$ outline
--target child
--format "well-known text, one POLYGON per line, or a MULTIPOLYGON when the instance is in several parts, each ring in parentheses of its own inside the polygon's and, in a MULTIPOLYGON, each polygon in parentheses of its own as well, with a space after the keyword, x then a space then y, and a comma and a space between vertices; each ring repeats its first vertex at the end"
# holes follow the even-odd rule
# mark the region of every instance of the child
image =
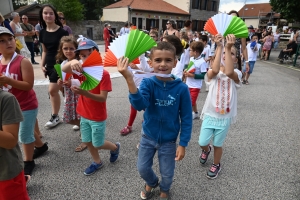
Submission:
MULTIPOLYGON (((68 80, 64 81, 60 79, 58 79, 58 85, 62 86, 63 84, 64 88, 64 92, 65 96, 63 114, 63 122, 71 124, 79 127, 80 125, 80 117, 76 111, 77 104, 79 96, 79 95, 73 93, 70 87, 71 87, 71 76, 68 80)), ((63 36, 60 41, 60 43, 58 53, 56 56, 57 61, 58 60, 65 60, 61 63, 61 67, 68 62, 74 59, 78 59, 80 58, 76 55, 75 50, 77 49, 78 45, 75 39, 71 36, 63 36)), ((86 149, 88 147, 83 143, 81 143, 77 148, 76 146, 75 152, 80 152, 86 149)))
POLYGON ((180 79, 176 79, 170 74, 176 63, 176 50, 173 45, 167 42, 161 42, 155 47, 151 49, 150 60, 150 64, 153 68, 154 72, 160 74, 152 77, 143 79, 139 89, 134 85, 133 76, 128 69, 128 58, 118 58, 118 70, 125 78, 130 92, 129 99, 134 108, 138 110, 145 110, 144 115, 144 119, 138 155, 137 167, 140 175, 146 182, 144 190, 140 195, 142 199, 149 199, 153 194, 153 189, 160 185, 160 199, 168 199, 170 189, 173 179, 175 167, 175 162, 183 159, 185 155, 185 149, 191 137, 192 125, 191 102, 187 87, 180 79), (161 175, 162 179, 160 183, 158 178, 152 169, 154 155, 157 150, 161 175), (180 137, 179 145, 176 151, 176 141, 179 134, 180 137))
MULTIPOLYGON (((211 52, 211 48, 208 44, 208 36, 206 35, 201 35, 199 41, 203 43, 204 44, 204 48, 202 53, 201 54, 201 55, 205 61, 206 63, 206 67, 208 71, 209 68, 209 61, 210 61, 212 56, 211 52)), ((206 90, 208 93, 208 86, 206 86, 206 90)))
POLYGON ((257 34, 253 34, 251 37, 251 41, 247 46, 248 58, 249 66, 249 70, 247 73, 245 68, 243 69, 243 73, 245 73, 243 82, 242 83, 247 85, 249 84, 248 80, 250 76, 253 71, 254 67, 257 57, 257 55, 261 46, 258 42, 258 38, 257 34))
POLYGON ((0 156, 0 199, 3 200, 7 199, 14 200, 29 200, 29 198, 26 187, 26 182, 25 182, 23 166, 22 154, 20 148, 18 144, 18 135, 19 125, 22 120, 23 122, 23 116, 19 104, 16 99, 13 95, 0 89, 0 156))
MULTIPOLYGON (((20 123, 19 135, 19 139, 22 144, 23 148, 24 156, 24 169, 25 175, 31 175, 35 165, 33 158, 34 149, 36 139, 40 145, 41 144, 40 137, 35 133, 35 127, 38 110, 38 102, 35 93, 33 89, 34 79, 34 75, 33 68, 29 60, 23 58, 23 56, 15 54, 16 45, 14 35, 7 29, 3 27, 0 27, 0 51, 2 55, 0 63, 0 82, 4 89, 10 92, 15 96, 19 103, 25 120, 20 123)), ((43 150, 47 151, 48 147, 43 150)))
POLYGON ((214 149, 214 160, 212 165, 207 174, 207 178, 213 179, 217 177, 221 169, 220 161, 222 154, 222 147, 230 126, 230 124, 235 123, 237 114, 237 90, 240 86, 240 82, 242 74, 238 69, 234 69, 234 63, 237 63, 237 50, 234 46, 235 40, 235 36, 230 34, 226 36, 227 43, 225 47, 225 53, 222 53, 222 36, 218 34, 215 37, 215 42, 217 43, 217 47, 213 64, 211 69, 207 72, 207 84, 209 87, 209 91, 201 114, 202 124, 199 139, 199 144, 202 149, 202 152, 200 156, 200 163, 205 164, 212 148, 209 143, 212 138, 214 149), (226 65, 220 64, 222 56, 222 62, 226 65))
POLYGON ((191 43, 190 48, 190 62, 193 62, 193 64, 195 68, 195 72, 191 73, 185 70, 184 75, 186 78, 186 83, 189 88, 191 98, 192 102, 193 114, 192 112, 193 119, 198 119, 199 117, 197 106, 196 102, 202 86, 202 79, 204 79, 204 77, 207 71, 207 66, 205 61, 201 53, 203 50, 204 46, 202 42, 196 42, 196 41, 191 43))
MULTIPOLYGON (((98 85, 93 89, 89 91, 82 90, 81 88, 74 86, 70 87, 75 94, 80 94, 77 106, 77 112, 81 117, 80 123, 80 127, 82 142, 86 144, 91 155, 93 159, 92 163, 84 172, 85 175, 90 175, 94 173, 104 165, 100 158, 98 151, 100 149, 110 150, 110 162, 113 163, 117 160, 119 153, 120 147, 120 143, 117 142, 116 144, 105 140, 105 133, 107 113, 106 108, 106 101, 108 93, 112 90, 111 86, 111 82, 109 74, 106 70, 103 70, 103 75, 102 79, 98 85)), ((89 39, 84 39, 80 42, 76 51, 78 52, 82 62, 84 62, 93 51, 94 50, 99 51, 97 44, 93 41, 89 39)), ((74 70, 82 73, 82 66, 80 61, 75 59, 63 65, 62 70, 67 73, 72 74, 74 70)), ((83 79, 74 74, 74 78, 78 78, 82 81, 83 79)))

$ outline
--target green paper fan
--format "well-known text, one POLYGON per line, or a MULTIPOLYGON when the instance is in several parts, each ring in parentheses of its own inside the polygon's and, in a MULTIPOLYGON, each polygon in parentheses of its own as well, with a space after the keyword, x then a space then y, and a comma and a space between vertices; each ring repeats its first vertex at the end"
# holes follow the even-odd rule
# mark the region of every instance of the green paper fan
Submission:
POLYGON ((61 80, 63 80, 63 78, 62 74, 61 65, 59 64, 55 64, 54 67, 57 73, 61 80))
POLYGON ((248 29, 245 23, 239 17, 233 16, 233 17, 228 27, 223 36, 225 36, 229 34, 233 34, 237 37, 240 38, 244 38, 248 37, 248 29))
POLYGON ((194 62, 192 61, 190 61, 186 69, 185 70, 185 71, 189 71, 189 70, 194 64, 194 62))
POLYGON ((84 90, 91 90, 95 88, 99 83, 99 81, 92 76, 90 75, 85 72, 81 73, 86 77, 86 80, 81 84, 80 88, 84 90))

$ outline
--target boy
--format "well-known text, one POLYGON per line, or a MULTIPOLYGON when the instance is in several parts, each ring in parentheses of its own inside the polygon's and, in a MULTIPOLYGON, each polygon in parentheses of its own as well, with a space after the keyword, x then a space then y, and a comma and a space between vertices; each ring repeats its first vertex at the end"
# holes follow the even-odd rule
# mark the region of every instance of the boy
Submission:
POLYGON ((202 79, 204 79, 204 77, 207 71, 207 66, 205 61, 201 53, 203 51, 204 45, 203 43, 199 41, 200 42, 195 42, 191 43, 190 50, 190 63, 193 63, 195 70, 195 72, 191 73, 186 70, 185 70, 184 74, 186 78, 186 83, 189 89, 192 102, 193 114, 192 112, 193 119, 198 119, 199 117, 197 106, 196 102, 202 86, 202 79))
MULTIPOLYGON (((201 58, 202 56, 206 63, 206 66, 208 72, 209 67, 209 63, 212 57, 211 50, 211 48, 209 44, 208 43, 208 36, 206 35, 201 35, 199 41, 203 43, 204 44, 204 48, 202 53, 201 54, 201 58)), ((206 92, 208 92, 208 87, 206 84, 206 92)))
MULTIPOLYGON (((91 175, 103 166, 103 163, 100 158, 98 151, 100 149, 110 150, 110 162, 113 163, 117 160, 119 153, 120 147, 120 143, 114 143, 105 140, 105 132, 107 115, 106 106, 106 101, 108 93, 112 90, 111 82, 109 73, 105 70, 103 70, 103 75, 102 79, 98 85, 93 89, 89 91, 83 90, 81 88, 73 86, 71 88, 73 92, 80 95, 77 106, 77 112, 81 117, 80 124, 80 128, 81 132, 82 142, 86 144, 93 159, 92 163, 84 172, 85 175, 91 175)), ((77 51, 83 63, 93 51, 96 50, 98 51, 98 47, 96 43, 89 39, 83 39, 79 44, 77 51)), ((64 65, 62 69, 64 72, 72 74, 74 70, 82 73, 82 66, 80 61, 76 60, 72 60, 64 65)), ((74 78, 83 81, 83 77, 76 76, 76 74, 73 74, 74 78)))
POLYGON ((187 86, 179 79, 175 79, 170 73, 175 66, 177 61, 175 57, 176 51, 174 46, 167 42, 161 42, 156 45, 158 46, 151 49, 149 64, 157 75, 150 78, 144 78, 138 90, 133 81, 133 76, 128 69, 128 58, 118 58, 118 70, 125 78, 130 92, 129 99, 132 106, 137 110, 145 110, 143 126, 138 155, 137 167, 140 175, 146 182, 144 190, 140 193, 141 199, 147 199, 152 197, 154 188, 160 185, 160 198, 168 199, 169 192, 173 179, 175 167, 175 162, 183 159, 185 155, 185 149, 190 139, 192 128, 191 101, 187 86), (162 179, 160 183, 157 176, 152 169, 154 155, 157 150, 161 175, 162 179), (179 147, 176 150, 176 141, 179 134, 180 135, 179 147))
POLYGON ((257 55, 261 46, 262 45, 258 43, 258 38, 257 34, 253 34, 251 37, 251 42, 249 42, 247 46, 248 58, 249 66, 249 70, 250 71, 246 72, 245 66, 243 70, 244 75, 244 79, 242 83, 247 85, 249 84, 248 80, 250 76, 250 75, 253 71, 254 67, 257 57, 257 55))
POLYGON ((18 139, 19 123, 23 120, 23 116, 18 102, 14 96, 10 93, 4 91, 0 88, 0 156, 0 199, 21 200, 29 200, 28 194, 26 189, 26 185, 24 175, 22 154, 20 148, 18 144, 18 139))

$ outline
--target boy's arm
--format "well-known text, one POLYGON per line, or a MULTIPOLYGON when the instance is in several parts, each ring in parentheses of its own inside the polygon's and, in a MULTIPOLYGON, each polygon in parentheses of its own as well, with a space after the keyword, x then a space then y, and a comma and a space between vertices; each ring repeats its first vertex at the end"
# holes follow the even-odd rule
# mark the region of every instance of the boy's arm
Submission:
POLYGON ((122 57, 118 59, 117 64, 118 71, 122 74, 126 81, 128 86, 129 90, 130 93, 135 94, 137 93, 137 88, 134 82, 132 73, 128 70, 129 59, 127 58, 122 57))
POLYGON ((81 61, 79 61, 75 59, 72 60, 66 63, 62 66, 62 71, 67 73, 69 74, 73 74, 73 70, 80 72, 82 72, 82 66, 80 62, 81 61))

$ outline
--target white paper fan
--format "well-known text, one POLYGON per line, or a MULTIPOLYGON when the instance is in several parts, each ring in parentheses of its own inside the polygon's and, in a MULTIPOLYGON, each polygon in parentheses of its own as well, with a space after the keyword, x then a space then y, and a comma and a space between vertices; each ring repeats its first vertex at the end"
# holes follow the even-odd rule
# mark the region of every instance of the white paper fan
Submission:
POLYGON ((123 56, 125 55, 126 48, 124 47, 126 47, 129 34, 125 34, 125 35, 120 36, 115 40, 114 40, 108 48, 111 50, 116 57, 118 59, 123 56))
POLYGON ((91 67, 87 67, 83 68, 84 73, 85 72, 94 78, 99 81, 102 80, 103 72, 103 66, 95 66, 91 67))

